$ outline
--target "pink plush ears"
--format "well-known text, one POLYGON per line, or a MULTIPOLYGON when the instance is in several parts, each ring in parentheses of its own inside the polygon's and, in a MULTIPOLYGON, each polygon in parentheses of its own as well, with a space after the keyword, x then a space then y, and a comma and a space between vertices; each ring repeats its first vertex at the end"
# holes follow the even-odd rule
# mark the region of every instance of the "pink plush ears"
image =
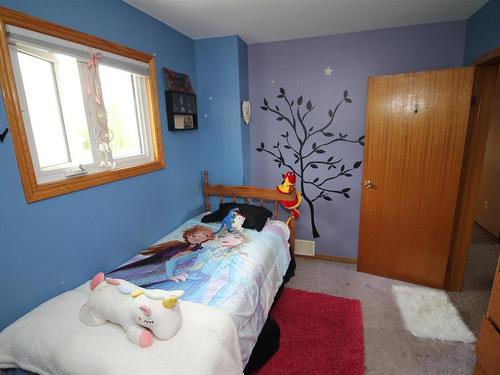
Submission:
POLYGON ((93 290, 104 280, 104 273, 101 272, 94 276, 95 277, 91 280, 90 285, 90 289, 93 290))
POLYGON ((119 286, 120 284, 119 280, 111 278, 109 278, 105 279, 104 273, 101 272, 94 276, 90 283, 90 288, 92 292, 99 284, 105 280, 107 284, 119 286))
POLYGON ((139 307, 143 312, 145 315, 149 317, 151 314, 151 310, 149 306, 144 304, 140 305, 139 307))

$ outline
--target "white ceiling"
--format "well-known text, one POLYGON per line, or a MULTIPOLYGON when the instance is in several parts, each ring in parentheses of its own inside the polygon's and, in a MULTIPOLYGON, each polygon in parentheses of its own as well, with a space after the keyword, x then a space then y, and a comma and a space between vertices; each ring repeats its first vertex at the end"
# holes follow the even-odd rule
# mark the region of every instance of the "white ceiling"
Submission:
POLYGON ((194 39, 231 35, 238 34, 248 43, 258 43, 369 30, 402 26, 467 19, 488 0, 124 0, 128 3, 194 39))

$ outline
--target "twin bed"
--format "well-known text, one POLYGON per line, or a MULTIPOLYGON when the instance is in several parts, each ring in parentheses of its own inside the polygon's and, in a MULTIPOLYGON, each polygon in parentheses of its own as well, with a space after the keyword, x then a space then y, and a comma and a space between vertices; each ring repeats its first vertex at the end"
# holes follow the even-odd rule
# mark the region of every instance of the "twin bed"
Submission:
MULTIPOLYGON (((209 185, 207 171, 203 175, 206 212, 211 210, 210 198, 217 195, 221 204, 227 196, 234 202, 257 203, 261 206, 267 201, 274 201, 274 218, 267 221, 261 231, 246 229, 241 233, 212 234, 220 228, 220 223, 203 223, 202 218, 206 213, 194 217, 161 239, 147 251, 138 255, 108 274, 110 277, 125 279, 148 288, 185 291, 180 301, 183 320, 181 330, 172 339, 164 341, 156 340, 152 346, 145 349, 137 347, 127 340, 121 327, 108 323, 99 327, 88 327, 79 322, 78 311, 86 301, 90 289, 88 283, 54 298, 33 310, 0 333, 0 368, 21 368, 41 375, 52 374, 241 374, 246 366, 280 288, 286 280, 293 264, 294 218, 290 217, 286 224, 279 220, 279 200, 294 200, 294 193, 284 194, 272 189, 244 186, 209 185), (150 261, 159 248, 177 254, 158 268, 156 263, 150 261)), ((20 370, 8 370, 9 374, 22 374, 20 370)))

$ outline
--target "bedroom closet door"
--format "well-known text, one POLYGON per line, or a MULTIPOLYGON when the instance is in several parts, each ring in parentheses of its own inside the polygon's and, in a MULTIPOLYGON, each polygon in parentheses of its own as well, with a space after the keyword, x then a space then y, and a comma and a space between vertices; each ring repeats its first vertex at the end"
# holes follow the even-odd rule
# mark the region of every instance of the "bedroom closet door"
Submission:
POLYGON ((358 263, 358 271, 365 272, 443 289, 448 259, 471 100, 474 68, 456 68, 369 78, 366 126, 366 142, 365 146, 358 263))

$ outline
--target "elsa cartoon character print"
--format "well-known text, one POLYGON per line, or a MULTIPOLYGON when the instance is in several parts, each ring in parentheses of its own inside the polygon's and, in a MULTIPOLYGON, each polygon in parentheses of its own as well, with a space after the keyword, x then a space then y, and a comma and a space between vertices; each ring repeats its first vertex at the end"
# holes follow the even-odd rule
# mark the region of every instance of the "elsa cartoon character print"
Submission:
MULTIPOLYGON (((234 257, 243 256, 247 255, 242 248, 247 239, 243 234, 235 232, 226 232, 218 237, 214 240, 207 243, 202 251, 173 259, 168 262, 166 266, 167 277, 170 281, 159 285, 160 288, 169 290, 178 289, 185 291, 184 297, 193 302, 214 305, 213 300, 226 285, 235 282, 236 273, 231 273, 231 262, 234 257), (190 261, 194 259, 194 263, 190 261)), ((226 299, 230 294, 229 288, 224 295, 226 299)))

